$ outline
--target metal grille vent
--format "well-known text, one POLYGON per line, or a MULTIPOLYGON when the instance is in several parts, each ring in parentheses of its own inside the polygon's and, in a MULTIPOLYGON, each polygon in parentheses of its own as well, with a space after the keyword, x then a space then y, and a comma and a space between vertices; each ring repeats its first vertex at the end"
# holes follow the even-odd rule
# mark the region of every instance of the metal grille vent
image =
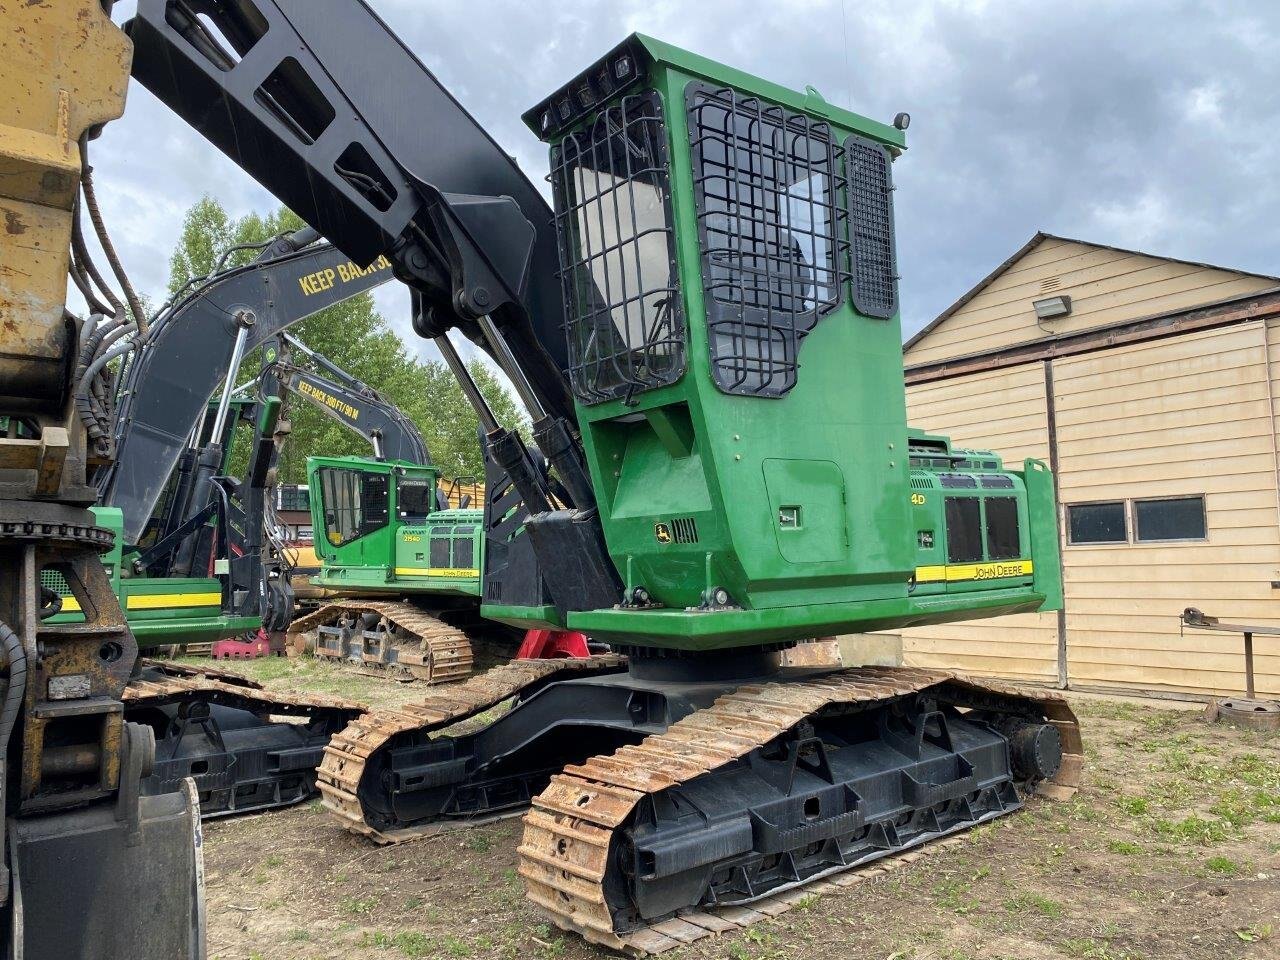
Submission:
POLYGON ((912 476, 910 480, 911 487, 915 489, 934 489, 934 483, 931 477, 916 477, 912 476))
POLYGON ((552 150, 550 179, 554 193, 570 374, 575 395, 589 404, 624 397, 676 381, 685 370, 685 320, 678 290, 671 218, 666 134, 658 95, 652 91, 623 98, 598 114, 588 126, 563 138, 552 150))
POLYGON ((433 532, 429 541, 429 565, 434 568, 446 568, 450 566, 450 539, 447 533, 439 534, 433 532))
POLYGON ((1011 477, 1003 475, 995 475, 991 476, 982 476, 980 485, 984 488, 989 488, 1010 489, 1014 487, 1014 483, 1011 477))
POLYGON ((834 142, 828 125, 734 90, 695 83, 688 86, 689 126, 706 304, 709 346, 715 383, 723 392, 772 397, 782 396, 796 384, 800 341, 842 301, 847 253, 845 213, 835 199, 843 185, 839 161, 843 152, 834 142))
POLYGON ((40 570, 40 585, 63 596, 71 594, 71 590, 63 573, 58 569, 47 567, 40 570))
POLYGON ((960 474, 944 474, 939 477, 942 488, 976 489, 978 485, 976 479, 971 476, 960 474))
POLYGON ((851 136, 845 141, 853 255, 853 302, 859 313, 869 317, 888 319, 897 312, 898 300, 891 176, 891 158, 885 146, 857 136, 851 136))
POLYGON ((1061 285, 1061 279, 1058 277, 1051 277, 1042 281, 1040 285, 1040 292, 1045 293, 1057 290, 1061 285))
POLYGON ((676 543, 692 544, 698 542, 698 535, 695 519, 691 518, 677 518, 672 521, 673 538, 676 543))

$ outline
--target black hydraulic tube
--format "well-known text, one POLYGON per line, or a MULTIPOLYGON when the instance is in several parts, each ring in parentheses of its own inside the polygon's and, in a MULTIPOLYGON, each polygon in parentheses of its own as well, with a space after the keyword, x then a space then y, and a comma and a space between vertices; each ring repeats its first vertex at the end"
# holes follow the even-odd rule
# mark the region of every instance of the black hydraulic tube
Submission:
POLYGON ((432 338, 444 359, 479 418, 485 442, 495 461, 507 475, 531 512, 549 511, 552 506, 545 479, 534 470, 527 449, 518 433, 504 427, 500 424, 447 336, 443 334, 432 338))
POLYGON ((511 380, 531 416, 534 438, 539 449, 555 471, 572 501, 572 506, 584 511, 592 510, 596 505, 593 489, 578 446, 563 419, 548 415, 498 328, 489 317, 480 317, 478 324, 499 365, 511 380))
POLYGON ((494 434, 502 429, 487 402, 447 336, 442 334, 432 339, 435 343, 466 397, 473 407, 486 434, 494 434))

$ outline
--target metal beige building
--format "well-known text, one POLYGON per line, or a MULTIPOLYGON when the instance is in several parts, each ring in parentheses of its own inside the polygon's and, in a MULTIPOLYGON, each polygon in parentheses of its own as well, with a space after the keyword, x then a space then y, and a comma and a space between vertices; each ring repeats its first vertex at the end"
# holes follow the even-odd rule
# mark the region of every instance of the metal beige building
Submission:
MULTIPOLYGON (((1058 478, 1066 611, 912 630, 903 635, 907 661, 1083 688, 1129 688, 1197 694, 1239 692, 1243 685, 1242 641, 1238 635, 1181 630, 1180 613, 1190 605, 1226 621, 1280 625, 1280 280, 1039 233, 904 346, 911 424, 951 436, 956 443, 994 448, 1011 466, 1030 456, 1051 464, 1058 478)), ((1258 694, 1280 695, 1280 638, 1256 638, 1258 694)))

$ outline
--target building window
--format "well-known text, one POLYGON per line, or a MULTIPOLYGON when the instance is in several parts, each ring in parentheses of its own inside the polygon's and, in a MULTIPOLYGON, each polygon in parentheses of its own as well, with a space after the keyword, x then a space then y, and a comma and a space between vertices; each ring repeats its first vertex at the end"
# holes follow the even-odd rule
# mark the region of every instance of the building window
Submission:
POLYGON ((1017 507, 1017 500, 1013 497, 987 497, 985 501, 985 508, 987 559, 992 561, 1014 559, 1020 556, 1020 536, 1017 507))
POLYGON ((309 511, 310 507, 309 489, 305 486, 299 485, 281 486, 278 491, 278 509, 286 511, 309 511))
POLYGON ((1141 500, 1133 501, 1135 528, 1135 539, 1139 542, 1189 540, 1207 540, 1207 528, 1204 497, 1199 496, 1141 500))
POLYGON ((1093 544, 1124 543, 1128 541, 1128 535, 1125 505, 1124 501, 1105 502, 1067 505, 1068 543, 1073 544, 1093 544))
POLYGON ((947 529, 947 541, 948 563, 965 563, 983 560, 983 541, 979 499, 975 497, 947 497, 945 501, 945 517, 947 529))

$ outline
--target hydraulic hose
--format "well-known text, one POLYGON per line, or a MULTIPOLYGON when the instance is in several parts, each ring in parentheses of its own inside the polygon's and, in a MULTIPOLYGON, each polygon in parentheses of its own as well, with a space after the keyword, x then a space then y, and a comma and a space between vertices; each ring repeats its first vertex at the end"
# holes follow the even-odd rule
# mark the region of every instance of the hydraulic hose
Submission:
POLYGON ((145 310, 127 275, 111 241, 98 205, 92 179, 92 168, 88 161, 88 137, 87 132, 80 140, 82 167, 81 185, 88 210, 101 246, 115 275, 121 286, 140 333, 145 337, 147 330, 145 310))
POLYGON ((27 657, 20 638, 6 623, 0 620, 0 645, 3 649, 7 658, 9 670, 0 716, 0 756, 6 756, 8 743, 20 710, 25 690, 25 681, 27 669, 27 657))

